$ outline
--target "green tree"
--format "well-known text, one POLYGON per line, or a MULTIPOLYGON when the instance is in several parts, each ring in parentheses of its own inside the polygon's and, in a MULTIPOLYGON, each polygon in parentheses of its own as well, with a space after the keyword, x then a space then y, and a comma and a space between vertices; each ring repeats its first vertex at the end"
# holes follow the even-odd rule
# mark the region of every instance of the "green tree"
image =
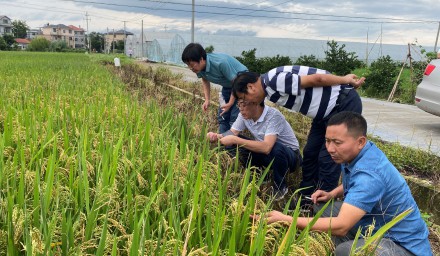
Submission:
POLYGON ((104 35, 100 33, 95 32, 91 32, 89 36, 90 36, 91 48, 96 50, 98 52, 102 52, 104 47, 104 35))
POLYGON ((342 44, 340 47, 336 41, 332 40, 327 42, 329 49, 325 51, 326 56, 325 58, 324 69, 325 69, 335 74, 340 75, 345 75, 351 73, 353 70, 362 66, 362 62, 358 60, 355 52, 347 52, 345 49, 345 44, 342 44))
POLYGON ((237 61, 238 60, 248 68, 248 70, 262 74, 267 72, 271 69, 279 66, 290 65, 292 62, 290 58, 286 56, 282 56, 278 55, 273 57, 256 58, 256 48, 248 51, 242 51, 242 56, 236 57, 237 61))
POLYGON ((7 46, 6 50, 10 50, 11 48, 15 42, 14 36, 10 34, 5 34, 4 36, 3 34, 3 38, 5 41, 7 46))
POLYGON ((277 55, 273 57, 267 57, 259 58, 258 61, 258 66, 259 68, 257 72, 261 73, 265 73, 272 69, 280 66, 291 65, 292 63, 291 58, 287 56, 283 56, 277 55))
POLYGON ((48 51, 49 48, 51 43, 50 42, 50 41, 43 37, 38 37, 34 39, 33 39, 29 45, 28 48, 29 51, 48 51))
POLYGON ((205 48, 206 53, 210 53, 214 52, 214 46, 210 45, 209 46, 205 48))
POLYGON ((123 40, 119 40, 117 41, 113 41, 111 45, 111 49, 113 50, 114 49, 116 53, 123 53, 124 51, 124 42, 123 40))
POLYGON ((12 31, 15 38, 26 38, 27 36, 27 31, 29 30, 29 26, 27 25, 25 21, 18 20, 14 20, 12 23, 12 31))
POLYGON ((303 55, 298 58, 295 62, 296 65, 309 66, 309 67, 322 68, 320 69, 324 68, 323 65, 323 61, 318 60, 316 56, 312 54, 313 55, 303 55))
POLYGON ((50 43, 49 49, 50 51, 59 52, 65 51, 68 47, 66 42, 62 40, 58 40, 50 43))
POLYGON ((0 36, 0 50, 7 50, 8 46, 6 43, 6 42, 3 37, 0 36))
POLYGON ((253 49, 248 51, 242 51, 242 52, 241 56, 235 57, 235 58, 248 68, 248 70, 256 72, 258 72, 257 70, 259 69, 257 59, 255 55, 256 53, 256 48, 253 49))
POLYGON ((393 87, 396 78, 399 72, 397 63, 391 59, 389 55, 381 57, 372 63, 366 76, 366 83, 362 86, 368 96, 373 97, 383 98, 387 98, 393 87))

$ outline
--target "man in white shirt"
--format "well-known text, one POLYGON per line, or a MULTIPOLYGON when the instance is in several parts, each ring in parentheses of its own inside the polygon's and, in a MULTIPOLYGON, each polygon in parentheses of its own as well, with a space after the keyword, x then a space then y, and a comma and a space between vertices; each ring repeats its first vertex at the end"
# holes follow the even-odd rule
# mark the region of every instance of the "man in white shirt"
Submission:
POLYGON ((289 170, 293 172, 302 160, 299 150, 299 144, 293 130, 280 111, 274 108, 264 105, 264 102, 257 104, 253 102, 248 102, 240 99, 237 103, 240 112, 236 120, 229 131, 222 133, 209 132, 206 137, 212 142, 220 141, 222 145, 230 147, 236 145, 244 149, 249 152, 249 160, 252 166, 267 167, 272 163, 271 168, 273 172, 274 190, 275 199, 280 200, 285 196, 288 190, 285 178, 289 170), (254 139, 251 139, 238 135, 245 130, 247 130, 253 135, 254 139))

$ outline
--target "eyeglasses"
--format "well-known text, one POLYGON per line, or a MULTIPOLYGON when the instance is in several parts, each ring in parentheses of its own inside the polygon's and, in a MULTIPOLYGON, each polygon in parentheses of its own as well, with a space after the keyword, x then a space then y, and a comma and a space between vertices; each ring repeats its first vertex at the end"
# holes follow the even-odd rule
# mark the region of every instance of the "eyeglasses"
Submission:
POLYGON ((238 108, 242 108, 247 106, 255 104, 254 102, 242 101, 238 101, 237 104, 236 104, 238 108))
POLYGON ((190 70, 194 70, 195 67, 199 65, 199 63, 197 62, 192 62, 192 65, 189 61, 187 64, 187 65, 190 70))

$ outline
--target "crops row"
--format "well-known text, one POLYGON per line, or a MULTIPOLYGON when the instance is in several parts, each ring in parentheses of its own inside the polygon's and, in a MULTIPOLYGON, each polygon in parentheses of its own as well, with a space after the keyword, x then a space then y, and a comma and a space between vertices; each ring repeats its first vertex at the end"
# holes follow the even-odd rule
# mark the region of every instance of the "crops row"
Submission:
MULTIPOLYGON (((171 79, 165 70, 138 70, 135 66, 119 71, 119 76, 114 76, 111 70, 102 65, 103 60, 80 54, 0 52, 0 176, 0 255, 222 255, 324 255, 332 253, 333 246, 327 234, 296 229, 282 223, 268 225, 261 221, 253 221, 249 215, 263 213, 271 207, 270 200, 261 201, 260 187, 262 179, 254 177, 254 173, 250 168, 244 169, 233 159, 206 142, 205 134, 215 126, 215 120, 199 113, 199 104, 192 98, 175 93, 160 84, 162 80, 171 79), (131 71, 142 75, 133 77, 131 71)), ((291 214, 299 216, 299 207, 291 214)))

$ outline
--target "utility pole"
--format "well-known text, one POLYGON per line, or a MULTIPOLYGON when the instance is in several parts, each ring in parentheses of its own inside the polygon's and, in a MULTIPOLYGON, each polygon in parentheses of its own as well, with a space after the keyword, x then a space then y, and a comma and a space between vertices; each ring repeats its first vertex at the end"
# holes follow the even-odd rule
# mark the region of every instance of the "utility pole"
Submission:
POLYGON ((192 0, 192 16, 191 31, 191 42, 194 43, 194 27, 195 11, 195 0, 192 0))
POLYGON ((89 16, 87 12, 86 13, 86 23, 87 29, 88 47, 89 53, 91 53, 91 49, 90 34, 88 25, 88 21, 91 20, 87 17, 89 16))
POLYGON ((112 52, 113 54, 115 50, 114 38, 115 40, 115 32, 113 28, 112 44, 112 49, 113 47, 112 52))
POLYGON ((142 19, 141 32, 141 59, 143 59, 144 55, 144 42, 143 27, 143 21, 142 19))
POLYGON ((126 46, 126 21, 122 21, 124 22, 124 53, 125 55, 127 51, 126 46))
POLYGON ((437 45, 439 36, 440 28, 440 20, 439 23, 437 34, 434 48, 434 52, 437 52, 437 45))
POLYGON ((368 45, 369 41, 369 28, 368 26, 367 32, 367 36, 366 40, 367 38, 366 42, 367 40, 366 45, 366 58, 365 63, 368 68, 368 56, 369 52, 368 54, 369 49, 368 45))

